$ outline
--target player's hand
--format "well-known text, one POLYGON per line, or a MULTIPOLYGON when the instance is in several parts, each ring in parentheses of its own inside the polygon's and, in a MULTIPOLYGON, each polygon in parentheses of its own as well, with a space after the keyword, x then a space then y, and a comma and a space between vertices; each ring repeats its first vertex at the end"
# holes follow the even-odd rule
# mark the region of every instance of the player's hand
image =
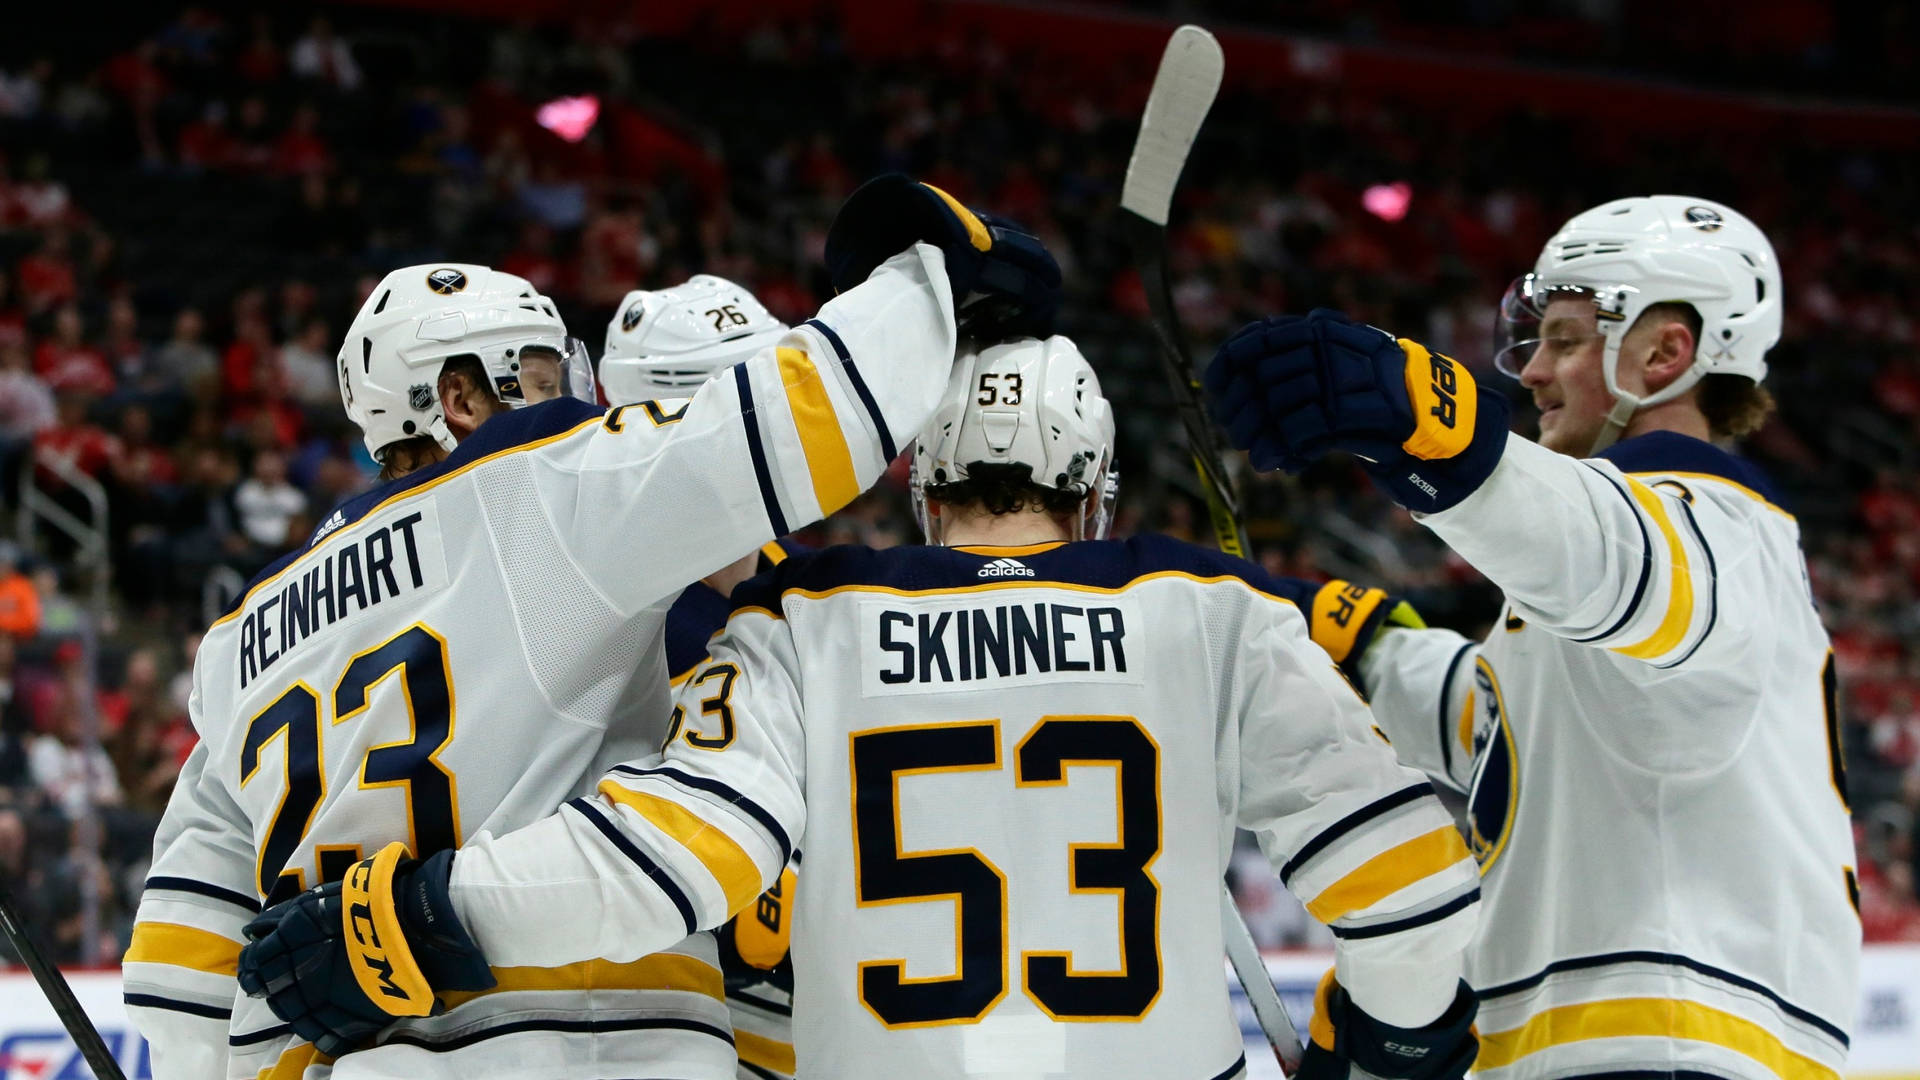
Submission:
POLYGON ((1400 504, 1414 511, 1435 512, 1452 506, 1477 489, 1499 461, 1507 435, 1508 406, 1504 395, 1480 388, 1464 366, 1421 345, 1321 308, 1304 317, 1279 316, 1246 326, 1222 345, 1205 375, 1209 409, 1236 447, 1248 451, 1255 468, 1298 472, 1329 451, 1344 450, 1362 458, 1374 479, 1400 504))
POLYGON ((1386 1080, 1460 1080, 1473 1064, 1478 1052, 1478 1040, 1472 1024, 1477 1012, 1477 998, 1462 980, 1452 1005, 1432 1023, 1418 1028, 1395 1027, 1375 1019, 1354 1004, 1329 969, 1317 988, 1309 1040, 1305 1046, 1301 1066, 1293 1080, 1348 1080, 1354 1067, 1386 1080))
POLYGON ((844 203, 831 226, 825 244, 825 259, 834 288, 841 292, 863 282, 878 266, 918 242, 933 244, 943 251, 957 317, 964 333, 989 341, 1018 336, 1046 337, 1051 334, 1060 299, 1061 272, 1055 260, 1038 239, 1012 223, 965 206, 940 189, 897 173, 882 175, 861 186, 844 203))
POLYGON ((1410 603, 1381 589, 1359 585, 1339 579, 1321 583, 1298 578, 1275 577, 1281 595, 1293 602, 1307 622, 1311 639, 1327 653, 1355 686, 1361 685, 1359 661, 1379 631, 1388 626, 1424 629, 1426 625, 1410 603))
POLYGON ((489 967, 453 912, 447 886, 454 852, 444 851, 423 862, 408 858, 405 846, 394 842, 373 857, 352 865, 343 881, 321 885, 267 911, 244 927, 250 942, 240 953, 237 981, 247 994, 265 998, 273 1012, 323 1053, 334 1056, 357 1048, 399 1016, 427 1016, 436 1010, 436 991, 487 989, 495 984, 489 967))

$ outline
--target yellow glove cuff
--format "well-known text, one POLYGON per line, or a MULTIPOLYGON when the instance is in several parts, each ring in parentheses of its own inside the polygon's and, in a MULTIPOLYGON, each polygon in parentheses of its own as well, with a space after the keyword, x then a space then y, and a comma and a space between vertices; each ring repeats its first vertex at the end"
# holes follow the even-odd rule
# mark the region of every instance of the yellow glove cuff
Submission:
POLYGON ((991 247, 992 242, 990 233, 982 221, 970 210, 948 193, 936 186, 922 182, 921 184, 944 201, 966 229, 969 240, 973 247, 982 252, 988 251, 991 247))
POLYGON ((1451 458, 1466 450, 1472 439, 1477 418, 1477 395, 1475 381, 1469 372, 1450 357, 1432 352, 1423 345, 1402 337, 1398 342, 1406 355, 1404 378, 1415 421, 1414 433, 1403 444, 1403 449, 1414 457, 1425 460, 1451 458))
POLYGON ((1335 978, 1335 969, 1330 966, 1316 987, 1313 1011, 1309 1026, 1309 1037, 1312 1042, 1330 1053, 1335 1050, 1336 1032, 1332 1022, 1328 1015, 1330 993, 1337 984, 1335 978))
POLYGON ((431 1013, 435 998, 426 978, 408 947, 394 902, 393 878, 400 861, 411 854, 403 843, 392 842, 373 857, 353 864, 342 882, 346 947, 350 968, 363 994, 393 1016, 426 1016, 431 1013))
POLYGON ((1384 590, 1359 586, 1337 578, 1320 587, 1312 602, 1309 623, 1310 638, 1323 648, 1336 663, 1344 663, 1352 652, 1357 636, 1377 607, 1389 598, 1384 590))
POLYGON ((791 922, 791 908, 795 895, 796 875, 792 868, 784 868, 775 885, 760 896, 752 908, 740 912, 736 917, 734 934, 735 948, 743 962, 757 969, 771 972, 786 957, 790 946, 791 922))

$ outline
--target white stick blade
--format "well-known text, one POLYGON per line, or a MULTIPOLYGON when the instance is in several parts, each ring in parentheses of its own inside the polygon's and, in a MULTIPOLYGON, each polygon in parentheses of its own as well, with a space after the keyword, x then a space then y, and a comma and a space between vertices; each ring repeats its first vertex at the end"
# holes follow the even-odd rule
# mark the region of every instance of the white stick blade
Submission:
POLYGON ((1219 90, 1224 69, 1224 55, 1215 37, 1205 29, 1191 24, 1179 27, 1169 39, 1142 117, 1141 126, 1124 181, 1121 206, 1161 226, 1167 223, 1173 191, 1199 129, 1219 90))

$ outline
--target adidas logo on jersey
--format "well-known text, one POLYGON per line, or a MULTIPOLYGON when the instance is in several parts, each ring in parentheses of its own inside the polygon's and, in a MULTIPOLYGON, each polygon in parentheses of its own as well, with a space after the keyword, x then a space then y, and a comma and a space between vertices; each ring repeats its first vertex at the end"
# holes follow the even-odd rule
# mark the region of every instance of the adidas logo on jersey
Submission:
POLYGON ((346 524, 343 512, 336 509, 331 516, 315 531, 310 542, 310 546, 319 542, 332 532, 342 527, 346 524))
POLYGON ((1010 558, 998 558, 981 567, 976 575, 980 578, 1017 577, 1035 577, 1034 571, 1016 559, 1010 558))

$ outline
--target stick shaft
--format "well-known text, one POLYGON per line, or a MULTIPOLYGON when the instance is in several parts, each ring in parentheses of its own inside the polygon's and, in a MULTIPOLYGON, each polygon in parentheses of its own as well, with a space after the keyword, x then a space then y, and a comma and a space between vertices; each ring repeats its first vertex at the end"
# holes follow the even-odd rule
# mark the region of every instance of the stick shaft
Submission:
POLYGON ((0 883, 0 929, 34 977, 98 1080, 126 1080, 118 1063, 80 1004, 58 968, 51 964, 29 935, 27 926, 4 883, 0 883))

